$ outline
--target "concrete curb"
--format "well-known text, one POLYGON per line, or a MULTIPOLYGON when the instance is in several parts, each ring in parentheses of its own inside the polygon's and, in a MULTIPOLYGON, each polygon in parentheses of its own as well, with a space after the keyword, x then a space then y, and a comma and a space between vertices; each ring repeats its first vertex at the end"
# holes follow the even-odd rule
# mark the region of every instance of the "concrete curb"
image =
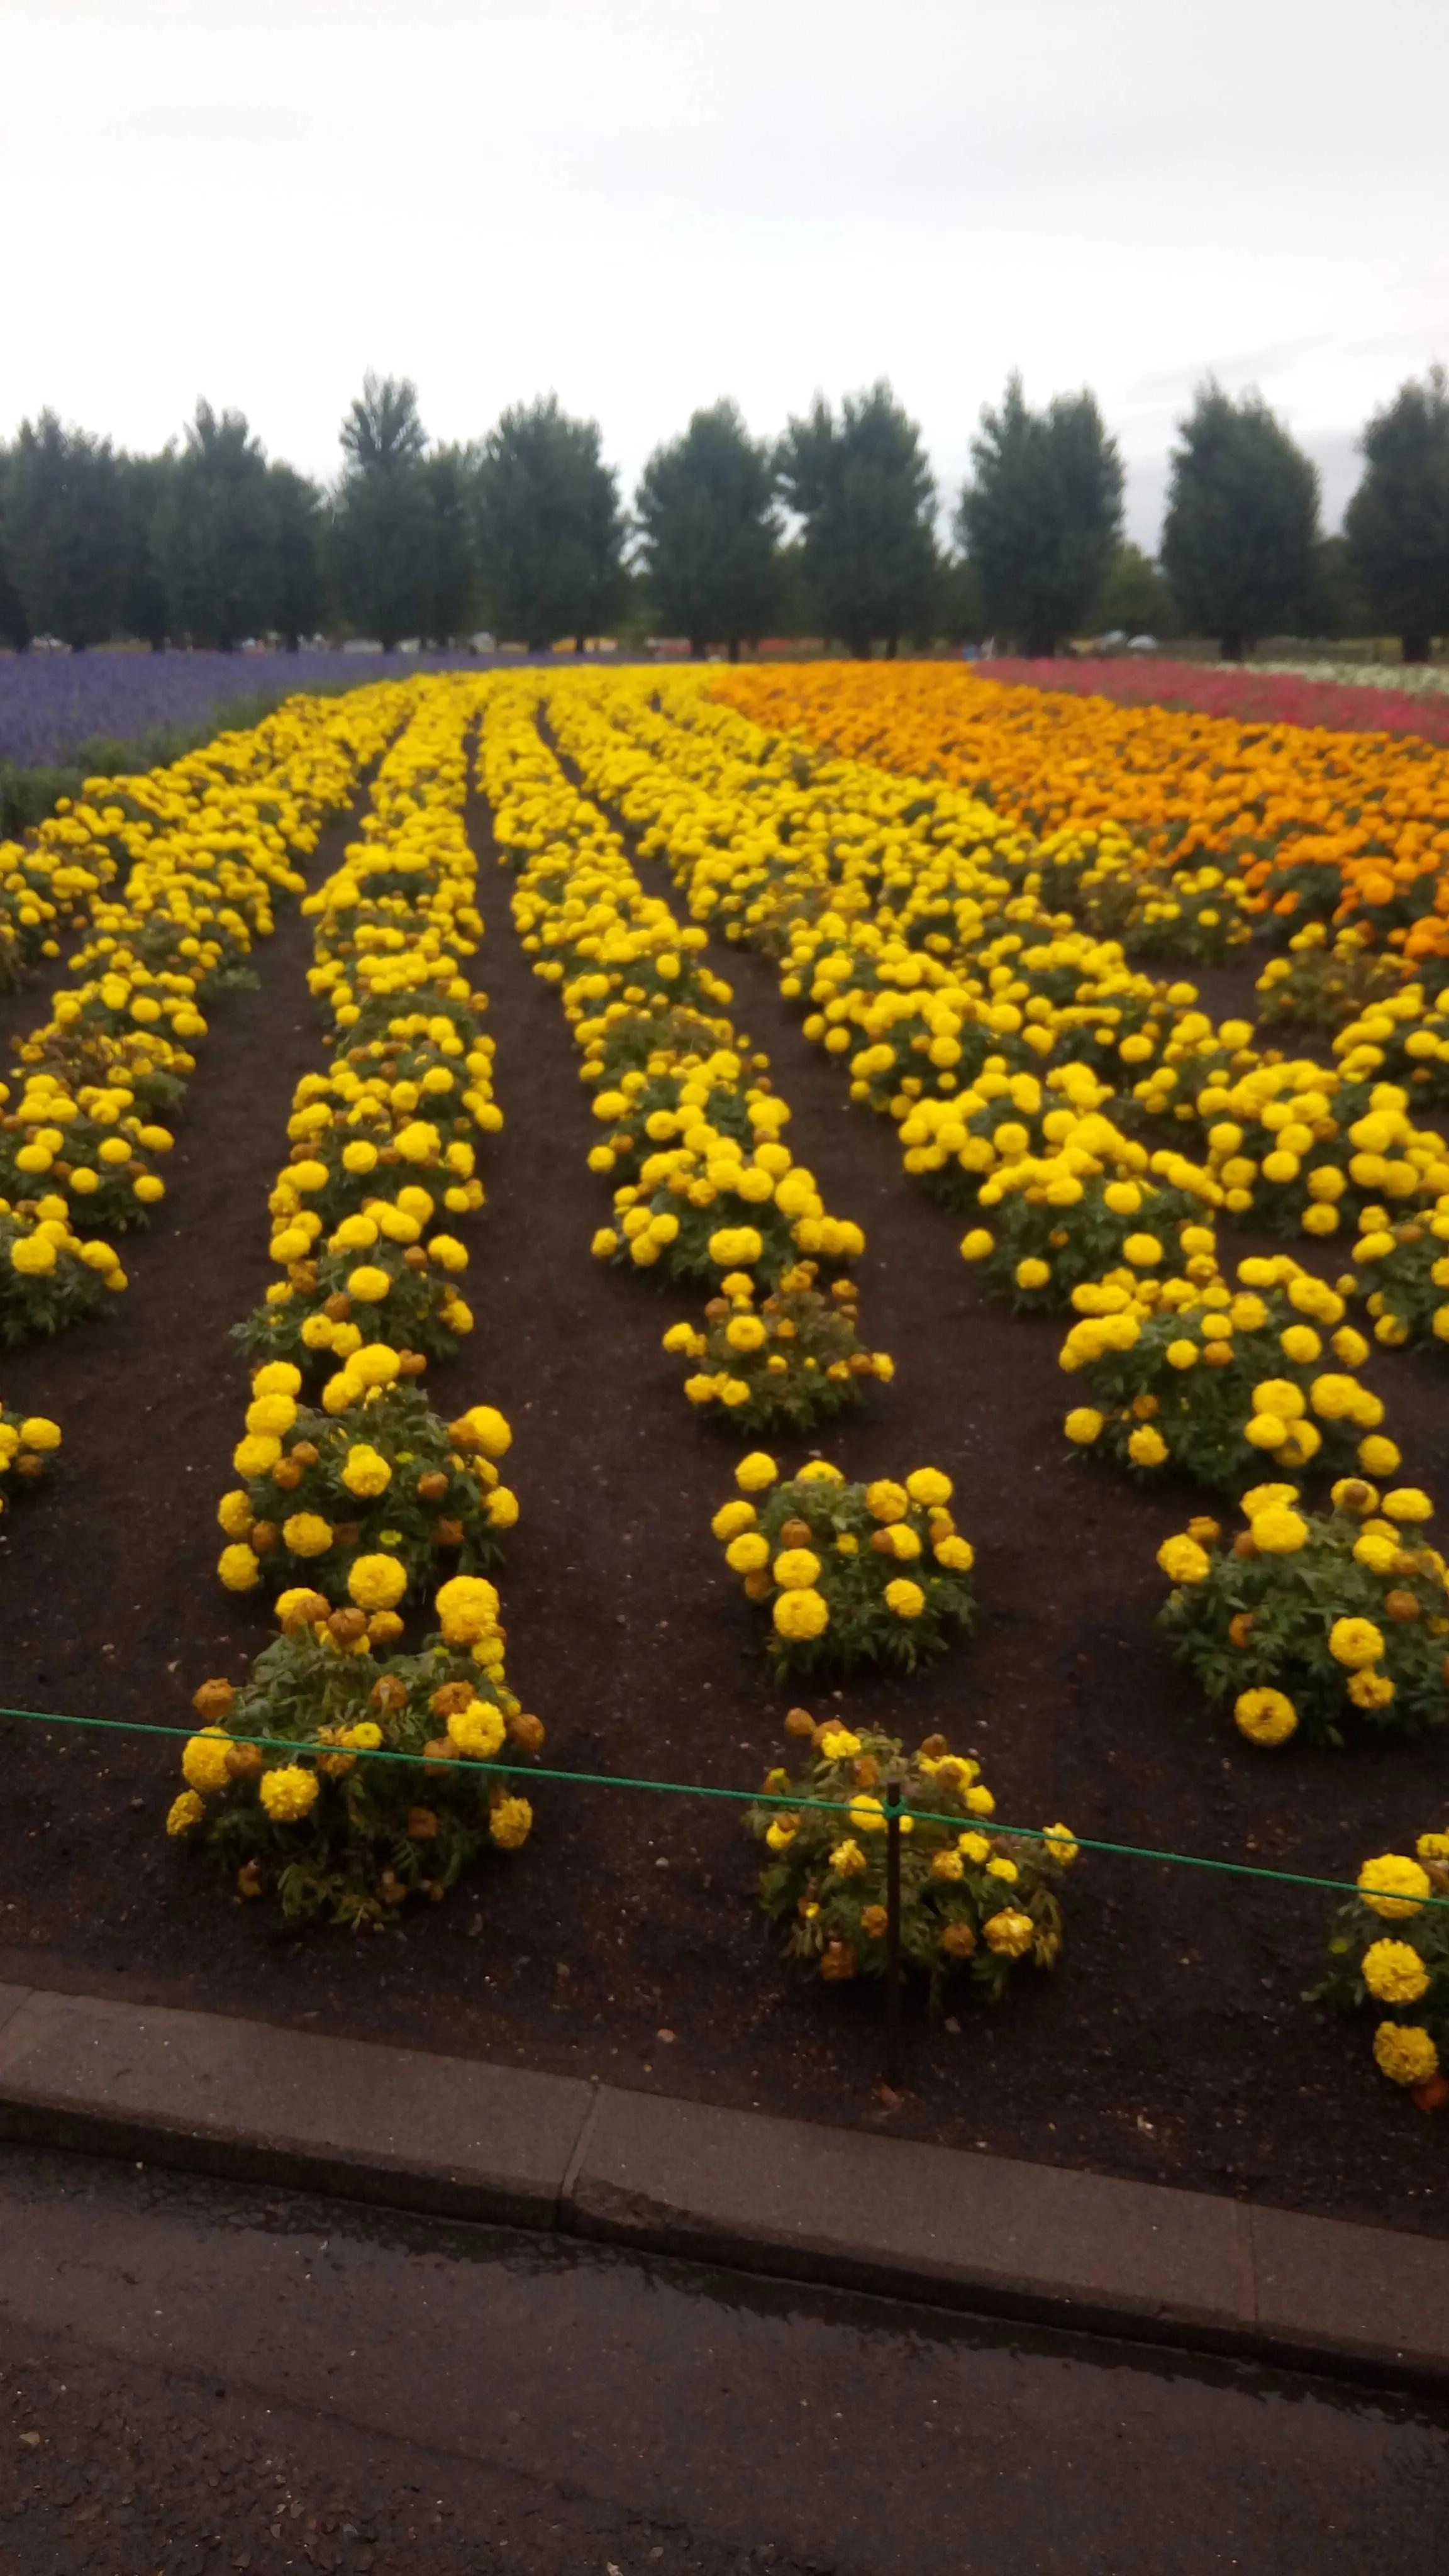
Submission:
POLYGON ((1449 2243, 1191 2193, 594 2085, 583 2081, 194 2013, 0 1986, 0 2136, 311 2190, 471 2220, 549 2229, 641 2250, 1035 2322, 1436 2390, 1449 2386, 1449 2243))

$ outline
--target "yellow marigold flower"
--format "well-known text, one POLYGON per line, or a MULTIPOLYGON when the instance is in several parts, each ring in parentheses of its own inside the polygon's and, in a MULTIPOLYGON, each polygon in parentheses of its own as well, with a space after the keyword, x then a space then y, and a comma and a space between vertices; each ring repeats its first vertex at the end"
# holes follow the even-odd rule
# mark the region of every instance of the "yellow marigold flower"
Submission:
POLYGON ((971 1543, 954 1533, 934 1542, 932 1551, 937 1563, 946 1571, 954 1573, 967 1573, 974 1567, 976 1553, 971 1543))
POLYGON ((229 1539, 237 1540, 244 1539, 253 1525, 254 1515, 247 1495, 244 1491, 236 1490, 225 1495, 217 1508, 217 1522, 229 1539))
POLYGON ((840 1484, 844 1482, 843 1473, 837 1466, 823 1459, 812 1459, 802 1467, 796 1480, 799 1484, 840 1484))
POLYGON ((347 1373, 361 1388, 382 1387, 395 1383, 400 1373, 400 1361, 398 1353, 386 1344, 372 1343, 356 1349, 349 1360, 347 1373))
POLYGON ((365 1304, 382 1302, 389 1295, 392 1282, 388 1273, 376 1265, 364 1264, 350 1272, 347 1281, 347 1292, 356 1302, 365 1304))
POLYGON ((318 1556, 328 1551, 333 1543, 333 1527, 323 1516, 310 1512, 299 1512, 284 1520, 282 1533, 285 1544, 293 1554, 306 1558, 318 1556))
POLYGON ((957 1837, 957 1848, 965 1860, 975 1866, 982 1866, 991 1856, 991 1847, 987 1838, 978 1832, 967 1830, 957 1837))
POLYGON ((1361 1962, 1361 1972, 1368 1990, 1378 2001, 1395 2006, 1416 2002, 1426 1993, 1430 1982, 1429 1973, 1419 1953, 1406 1942, 1381 1937, 1368 1947, 1361 1962))
POLYGON ((776 1597, 773 1614, 775 1629, 789 1642, 807 1642, 822 1634, 829 1623, 829 1609, 824 1597, 813 1588, 785 1590, 776 1597))
POLYGON ((532 1805, 526 1798, 510 1795, 498 1800, 490 1809, 489 1832, 492 1843, 499 1849, 515 1850, 521 1847, 531 1832, 533 1817, 532 1805))
POLYGON ((984 1927, 984 1935, 988 1945, 997 1955, 1013 1958, 1023 1957, 1031 1947, 1035 1937, 1035 1928, 1031 1915, 1014 1908, 1007 1908, 989 1918, 984 1927))
POLYGON ((1260 1552, 1267 1554, 1294 1554, 1305 1545, 1309 1534, 1307 1521, 1285 1504, 1274 1503, 1252 1516, 1250 1523, 1251 1535, 1260 1552))
POLYGON ((751 1452, 736 1467, 736 1481, 743 1493, 750 1494, 762 1491, 776 1480, 779 1472, 775 1460, 764 1452, 751 1452))
POLYGON ((1430 2034, 1422 2027, 1386 2021, 1379 2024, 1374 2038, 1374 2055, 1381 2072, 1392 2081, 1407 2087, 1426 2083, 1438 2072, 1439 2062, 1437 2048, 1430 2034))
POLYGON ((191 1789, 200 1794, 216 1794, 227 1784, 230 1741, 222 1728, 211 1728, 189 1738, 184 1748, 181 1763, 184 1778, 191 1789))
POLYGON ((823 1729, 818 1745, 819 1754, 829 1762, 855 1758, 861 1751, 861 1738, 851 1730, 837 1722, 828 1725, 823 1729))
POLYGON ((260 1779, 258 1793, 262 1805, 272 1823, 284 1824, 302 1820, 310 1811, 319 1796, 319 1783, 314 1772, 297 1765, 286 1765, 264 1771, 260 1779))
POLYGON ((931 1862, 931 1873, 934 1877, 948 1881, 959 1881, 964 1877, 965 1864, 958 1850, 954 1848, 948 1848, 937 1853, 931 1862))
POLYGON ((1401 1465, 1401 1454, 1395 1443, 1386 1437, 1374 1434, 1361 1441, 1358 1450, 1359 1463, 1368 1476, 1383 1478, 1395 1474, 1401 1465))
POLYGON ((1128 1452, 1133 1464, 1146 1468, 1153 1468, 1163 1463, 1169 1454, 1166 1442, 1152 1425, 1144 1424, 1135 1429, 1129 1437, 1128 1452))
MULTIPOLYGON (((1386 1517, 1399 1523, 1418 1523, 1426 1521, 1433 1516, 1434 1508, 1432 1501, 1422 1490, 1410 1487, 1399 1487, 1384 1494, 1382 1509, 1386 1517)), ((28 1445, 35 1445, 28 1440, 28 1425, 24 1436, 28 1445)))
POLYGON ((858 1843, 851 1839, 847 1839, 832 1848, 829 1858, 830 1869, 838 1875, 847 1877, 861 1874, 870 1866, 858 1843))
POLYGON ((767 1338, 766 1326, 758 1317, 752 1314, 741 1314, 732 1318, 725 1330, 725 1340, 731 1349, 740 1353, 749 1353, 762 1347, 767 1338))
POLYGON ((1375 1487, 1360 1478, 1339 1479, 1331 1489, 1331 1500, 1337 1509, 1353 1516, 1363 1518, 1379 1509, 1379 1495, 1375 1487))
POLYGON ((1089 1407, 1078 1407, 1068 1413, 1063 1426, 1066 1438, 1076 1445, 1089 1446, 1098 1439, 1104 1426, 1104 1416, 1098 1411, 1089 1407))
POLYGON ((1297 1711, 1291 1699, 1281 1691, 1264 1687, 1242 1692, 1235 1701, 1234 1718, 1240 1732, 1251 1742, 1260 1746, 1274 1746, 1287 1740, 1296 1730, 1298 1723, 1297 1711))
POLYGON ((386 1490, 392 1479, 392 1469, 386 1458, 374 1447, 366 1443, 356 1443, 349 1450, 341 1472, 341 1481, 350 1493, 361 1499, 376 1498, 386 1490))
POLYGON ((878 1479, 867 1486, 865 1493, 866 1506, 873 1518, 883 1525, 904 1520, 910 1504, 906 1487, 889 1479, 878 1479))
POLYGON ((358 1556, 350 1569, 348 1587, 351 1600, 359 1607, 368 1612, 393 1609, 407 1592, 407 1572, 400 1560, 384 1552, 358 1556))
POLYGON ((1373 1669, 1353 1671, 1347 1684, 1348 1694, 1355 1706, 1367 1711, 1385 1707, 1391 1704, 1395 1696, 1395 1684, 1387 1674, 1373 1669))
POLYGON ((1409 1917, 1420 1911, 1422 1902, 1432 1891, 1430 1878, 1418 1861, 1403 1855, 1389 1853, 1367 1860, 1358 1871, 1357 1883, 1363 1902, 1383 1918, 1409 1917))
POLYGON ((884 1595, 886 1606, 895 1616, 903 1620, 913 1620, 921 1616, 926 1606, 926 1595, 921 1586, 908 1578, 897 1577, 886 1585, 884 1595))
POLYGON ((1184 1534, 1171 1537, 1163 1542, 1157 1553, 1157 1564, 1173 1584, 1196 1584, 1205 1581, 1211 1572, 1211 1562, 1205 1551, 1194 1539, 1184 1534))
POLYGON ((203 1800, 195 1791, 187 1790, 176 1797, 169 1808, 166 1820, 166 1831, 169 1836, 178 1837, 190 1832, 203 1821, 205 1813, 203 1800))
POLYGON ((1363 1669, 1381 1659, 1385 1650, 1385 1641, 1379 1628, 1372 1621, 1357 1617, 1341 1617, 1333 1623, 1329 1636, 1329 1650, 1336 1660, 1352 1670, 1363 1669))
POLYGON ((241 1541, 224 1547, 218 1560, 218 1573, 223 1584, 230 1592, 243 1593, 255 1588, 260 1580, 260 1561, 250 1546, 241 1541))
POLYGON ((797 1837, 799 1830, 798 1818, 791 1816, 777 1816, 768 1826, 765 1837, 768 1847, 778 1854, 788 1850, 797 1837))
POLYGON ((978 1782, 965 1792, 965 1805, 972 1814, 988 1817, 995 1813, 995 1797, 983 1783, 978 1782))
POLYGON ((436 1595, 435 1604, 443 1637, 449 1645, 470 1646, 489 1637, 498 1624, 499 1596, 494 1586, 482 1577, 456 1576, 442 1586, 436 1595))
POLYGON ((1045 1850, 1063 1866, 1070 1866, 1078 1857, 1080 1847, 1068 1828, 1059 1822, 1043 1830, 1043 1842, 1045 1850))
POLYGON ((748 1575, 762 1570, 770 1561, 770 1546, 764 1535, 757 1530, 747 1529, 734 1537, 726 1547, 726 1562, 731 1570, 741 1575, 748 1575))
POLYGON ((249 1434, 234 1449, 232 1463, 237 1473, 248 1479, 265 1475, 281 1456, 281 1442, 274 1434, 249 1434))
POLYGON ((886 1830, 886 1819, 882 1802, 873 1795, 865 1793, 852 1800, 849 1811, 850 1822, 858 1832, 881 1833, 886 1830))
POLYGON ((906 1479, 906 1490, 912 1500, 923 1508, 943 1507, 952 1501, 954 1490, 953 1481, 940 1471, 928 1466, 910 1472, 906 1479))
POLYGON ((520 1507, 517 1496, 512 1490, 500 1484, 491 1491, 484 1506, 489 1528, 500 1530, 510 1529, 516 1525, 520 1516, 520 1507))
POLYGON ((785 1590, 804 1590, 817 1582, 821 1569, 821 1561, 809 1548, 797 1547, 782 1551, 774 1560, 773 1571, 775 1581, 785 1590))
POLYGON ((978 1227, 967 1232, 959 1245, 961 1257, 968 1262, 973 1263, 987 1258, 994 1248, 994 1238, 988 1230, 978 1227))
POLYGON ((462 1711, 454 1711, 448 1718, 448 1737, 459 1754, 467 1758, 483 1761, 492 1759, 502 1747, 506 1733, 506 1722, 501 1709, 492 1703, 473 1698, 462 1711))
POLYGON ((757 1517, 753 1506, 741 1498, 724 1504, 713 1516, 711 1526, 713 1535, 724 1544, 752 1527, 757 1517))
POLYGON ((22 1448, 42 1454, 53 1452, 60 1447, 62 1440, 60 1428, 48 1418, 35 1416, 24 1419, 19 1430, 22 1448))

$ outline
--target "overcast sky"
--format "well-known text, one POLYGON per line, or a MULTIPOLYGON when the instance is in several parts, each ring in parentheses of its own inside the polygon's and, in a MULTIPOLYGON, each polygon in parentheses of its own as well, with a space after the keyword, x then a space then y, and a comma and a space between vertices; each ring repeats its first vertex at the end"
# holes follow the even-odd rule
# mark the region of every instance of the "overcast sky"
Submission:
POLYGON ((1174 416, 1209 368, 1234 390, 1256 382, 1321 465, 1330 525, 1353 486, 1357 427, 1405 375, 1449 354, 1449 225, 1446 220, 1449 0, 693 0, 0 0, 0 122, 9 210, 0 335, 0 435, 45 404, 134 448, 162 444, 201 396, 244 408, 268 449, 327 479, 337 468, 336 425, 366 366, 413 375, 435 436, 478 435, 506 403, 554 387, 567 408, 596 416, 628 490, 652 444, 724 392, 764 434, 811 401, 886 375, 920 423, 951 499, 979 411, 1019 366, 1031 401, 1090 383, 1127 459, 1130 533, 1155 544, 1174 416))

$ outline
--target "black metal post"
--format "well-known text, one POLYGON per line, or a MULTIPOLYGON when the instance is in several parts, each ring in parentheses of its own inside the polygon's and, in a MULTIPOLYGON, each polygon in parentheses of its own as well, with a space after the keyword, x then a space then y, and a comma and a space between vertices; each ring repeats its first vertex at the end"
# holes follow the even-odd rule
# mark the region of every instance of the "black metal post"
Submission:
POLYGON ((901 1963, 900 1944, 901 1922, 901 1783, 898 1774, 892 1773, 885 1782, 885 1804, 887 1823, 886 1876, 886 2025, 885 2080, 893 2090, 903 2090, 901 2018, 901 1963))

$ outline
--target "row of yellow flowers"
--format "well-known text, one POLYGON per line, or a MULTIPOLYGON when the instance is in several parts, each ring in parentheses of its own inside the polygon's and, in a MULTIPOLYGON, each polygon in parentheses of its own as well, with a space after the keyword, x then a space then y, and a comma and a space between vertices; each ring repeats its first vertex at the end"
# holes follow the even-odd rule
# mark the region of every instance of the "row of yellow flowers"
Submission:
MULTIPOLYGON (((514 916, 539 974, 559 987, 607 1138, 589 1158, 601 1175, 626 1177, 596 1253, 717 1283, 707 1315, 737 1389, 718 1390, 703 1373, 686 1387, 696 1404, 713 1399, 741 1432, 772 1422, 803 1428, 862 1370, 859 1358, 807 1375, 832 1312, 814 1285, 818 1261, 860 1249, 859 1230, 831 1220, 780 1138, 790 1115, 726 1013, 731 989, 708 965, 705 930, 681 925, 661 898, 647 894, 609 815, 577 788, 539 729, 539 714, 588 787, 612 787, 610 726, 572 687, 526 679, 500 685, 486 712, 480 766, 501 851, 519 870, 514 916), (764 1361, 753 1392, 745 1371, 764 1361)), ((765 1791, 849 1807, 848 1816, 761 1807, 748 1824, 763 1853, 760 1903, 787 1931, 787 1947, 829 1981, 882 1973, 885 1961, 885 1782, 894 1779, 906 1803, 940 1811, 939 1831, 914 1820, 902 1887, 902 1955, 936 1982, 962 1968, 994 1998, 1017 1962, 1054 1965, 1061 1943, 1060 1882, 1077 1849, 1066 1827, 1051 1827, 1041 1843, 1007 1842, 984 1829, 995 1805, 976 1764, 933 1737, 908 1759, 895 1738, 792 1712, 788 1729, 811 1740, 803 1772, 771 1771, 765 1791)), ((819 1456, 788 1477, 769 1453, 754 1449, 738 1463, 735 1495, 715 1513, 712 1530, 747 1598, 768 1613, 770 1657, 781 1676, 884 1662, 912 1670, 971 1622, 974 1551, 952 1516, 952 1480, 932 1466, 856 1484, 819 1456)), ((697 1362, 707 1337, 682 1324, 666 1333, 666 1346, 697 1362)), ((853 1299, 841 1280, 832 1293, 838 1322, 854 1329, 853 1299)))
POLYGON ((601 1134, 589 1166, 613 1184, 613 1219, 592 1241, 596 1257, 712 1290, 701 1322, 671 1325, 664 1347, 686 1365, 685 1392, 693 1407, 743 1433, 773 1425, 803 1431, 857 1398, 864 1383, 889 1381, 893 1362, 860 1342, 855 1288, 843 1268, 865 1248, 861 1227, 827 1212, 812 1172, 796 1162, 784 1137, 792 1113, 771 1082, 766 1058, 740 1036, 728 1014, 731 989, 708 965, 705 932, 680 924, 665 901, 645 892, 617 831, 575 787, 537 727, 545 686, 529 674, 498 681, 486 699, 479 762, 501 856, 516 869, 513 917, 536 972, 559 991, 601 1134), (827 1268, 839 1272, 828 1294, 817 1284, 827 1268))
MULTIPOLYGON (((519 1507, 498 1468, 512 1441, 506 1418, 483 1403, 444 1423, 421 1390, 429 1359, 451 1355, 474 1321, 458 1284, 469 1256, 453 1227, 483 1206, 475 1140, 500 1128, 483 994, 469 976, 484 931, 462 815, 477 684, 460 680, 408 686, 403 730, 381 762, 359 837, 305 908, 316 921, 311 988, 329 1018, 335 1052, 327 1070, 299 1081, 289 1124, 290 1153, 270 1196, 271 1253, 282 1274, 236 1335, 252 1363, 251 1398, 234 1462, 240 1482, 221 1502, 221 1581, 234 1592, 273 1591, 282 1634, 256 1660, 243 1691, 212 1679, 195 1696, 205 1727, 187 1746, 169 1830, 203 1835, 250 1897, 274 1884, 286 1914, 379 1926, 413 1894, 438 1899, 486 1848, 518 1849, 533 1819, 500 1764, 538 1753, 544 1732, 507 1687, 495 1565, 519 1507), (415 1654, 403 1651, 405 1609, 433 1592, 437 1627, 415 1654)), ((383 699, 377 751, 400 711, 383 699)))
MULTIPOLYGON (((105 803, 82 804, 39 827, 31 857, 62 881, 55 929, 77 916, 83 890, 87 936, 72 956, 47 1018, 19 1043, 12 1082, 0 1082, 0 1340, 13 1343, 81 1318, 127 1285, 119 1257, 103 1236, 141 1224, 165 1191, 157 1165, 173 1147, 170 1120, 182 1102, 208 1028, 203 1006, 228 986, 254 981, 248 960, 272 930, 274 899, 304 890, 294 862, 312 852, 323 824, 352 795, 360 763, 378 743, 386 692, 370 688, 342 700, 295 699, 250 735, 230 735, 171 768, 114 783, 105 803)), ((58 939, 47 937, 42 953, 58 954, 58 939)))

